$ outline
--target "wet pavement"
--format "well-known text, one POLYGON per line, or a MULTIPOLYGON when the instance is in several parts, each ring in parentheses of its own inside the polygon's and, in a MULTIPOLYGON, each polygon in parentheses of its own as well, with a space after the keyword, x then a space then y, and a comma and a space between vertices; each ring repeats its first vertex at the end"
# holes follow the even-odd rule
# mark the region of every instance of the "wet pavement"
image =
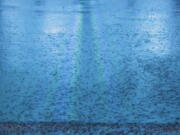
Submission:
POLYGON ((69 121, 115 123, 180 123, 180 0, 160 0, 156 1, 148 0, 49 0, 0 0, 0 122, 14 121, 19 122, 39 121, 56 122, 69 121))

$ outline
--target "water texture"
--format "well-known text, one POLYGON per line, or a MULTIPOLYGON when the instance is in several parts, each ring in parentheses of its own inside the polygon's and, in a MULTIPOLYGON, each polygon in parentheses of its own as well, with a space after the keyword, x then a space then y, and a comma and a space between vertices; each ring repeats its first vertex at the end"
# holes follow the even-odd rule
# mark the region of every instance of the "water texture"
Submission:
MULTIPOLYGON (((61 129, 67 127, 64 133, 76 135, 72 124, 78 127, 77 135, 85 135, 84 130, 90 135, 118 135, 123 134, 132 135, 136 134, 159 135, 180 135, 180 125, 179 127, 180 119, 180 0, 0 0, 0 124, 0 133, 4 132, 8 130, 7 125, 11 126, 13 130, 9 134, 16 134, 16 128, 20 123, 20 128, 24 129, 27 124, 37 128, 40 135, 39 125, 44 126, 41 122, 50 127, 55 124, 61 129), (132 133, 123 131, 126 128, 128 132, 131 127, 135 128, 142 129, 132 133), (90 127, 93 124, 92 132, 86 130, 81 127, 90 127), (104 132, 95 132, 95 128, 99 130, 102 128, 104 132), (109 128, 114 130, 109 132, 109 128)), ((59 135, 63 134, 51 130, 49 134, 59 135)))

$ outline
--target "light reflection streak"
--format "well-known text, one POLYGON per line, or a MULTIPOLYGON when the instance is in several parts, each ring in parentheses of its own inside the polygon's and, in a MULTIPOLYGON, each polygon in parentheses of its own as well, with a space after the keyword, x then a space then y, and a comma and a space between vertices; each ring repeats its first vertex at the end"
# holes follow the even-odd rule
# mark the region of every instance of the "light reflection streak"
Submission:
POLYGON ((146 17, 146 21, 144 22, 143 23, 141 27, 142 30, 148 33, 149 38, 150 42, 145 46, 144 47, 145 50, 149 51, 155 55, 158 56, 163 56, 169 54, 169 46, 170 44, 168 39, 166 38, 168 37, 164 37, 164 35, 168 35, 168 25, 166 21, 166 20, 168 16, 167 16, 162 13, 155 13, 157 12, 148 15, 144 17, 146 17))

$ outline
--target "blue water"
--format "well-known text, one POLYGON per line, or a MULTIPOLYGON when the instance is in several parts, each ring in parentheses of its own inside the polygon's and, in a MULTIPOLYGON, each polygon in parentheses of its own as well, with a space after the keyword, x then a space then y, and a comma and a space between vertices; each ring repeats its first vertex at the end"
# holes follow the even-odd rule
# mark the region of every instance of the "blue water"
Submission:
POLYGON ((173 123, 180 122, 180 0, 0 0, 0 122, 14 121, 19 122, 39 121, 56 122, 69 121, 117 123, 173 123))

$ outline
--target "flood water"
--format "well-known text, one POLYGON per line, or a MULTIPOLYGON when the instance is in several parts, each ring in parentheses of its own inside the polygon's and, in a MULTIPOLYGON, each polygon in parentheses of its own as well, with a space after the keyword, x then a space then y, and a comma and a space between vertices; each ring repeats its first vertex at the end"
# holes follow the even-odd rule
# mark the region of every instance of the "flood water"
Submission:
POLYGON ((175 123, 180 122, 180 15, 180 0, 0 0, 0 122, 14 121, 17 122, 38 122, 42 121, 49 122, 66 122, 70 121, 116 123, 175 123))

